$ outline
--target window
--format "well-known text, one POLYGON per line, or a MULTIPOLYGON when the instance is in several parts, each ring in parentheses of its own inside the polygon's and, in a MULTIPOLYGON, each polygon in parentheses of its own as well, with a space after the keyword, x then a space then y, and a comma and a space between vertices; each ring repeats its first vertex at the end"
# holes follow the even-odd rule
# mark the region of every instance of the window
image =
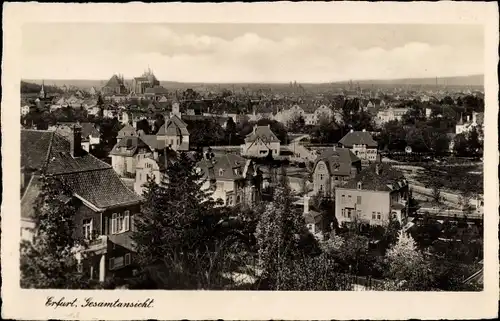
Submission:
POLYGON ((92 219, 84 219, 83 222, 83 237, 90 240, 92 237, 92 219))
POLYGON ((344 217, 345 217, 345 209, 341 209, 341 216, 344 217))
POLYGON ((125 254, 124 259, 125 262, 123 263, 126 265, 130 265, 131 263, 131 255, 132 254, 129 253, 125 254))
POLYGON ((219 176, 223 176, 224 174, 224 169, 220 168, 222 169, 219 169, 219 176))
POLYGON ((320 180, 323 180, 324 178, 324 174, 320 174, 320 180))
POLYGON ((379 212, 377 212, 377 220, 380 220, 381 218, 381 213, 379 212))
POLYGON ((363 183, 359 182, 357 184, 357 189, 360 190, 361 190, 362 186, 362 184, 363 183))
POLYGON ((238 195, 236 200, 236 204, 239 204, 241 200, 241 199, 240 195, 238 195))
POLYGON ((372 219, 375 220, 376 218, 376 212, 372 212, 372 219))
POLYGON ((348 195, 348 198, 351 199, 352 198, 351 195, 348 195))
POLYGON ((345 210, 347 210, 347 217, 350 218, 351 218, 352 211, 353 210, 349 208, 345 210))
POLYGON ((130 216, 130 212, 128 211, 123 212, 125 213, 113 213, 112 216, 112 229, 111 233, 113 234, 117 234, 125 232, 129 230, 130 216))
POLYGON ((361 204, 361 196, 357 196, 357 204, 361 204))
POLYGON ((320 185, 320 191, 323 191, 324 186, 322 185, 320 185))

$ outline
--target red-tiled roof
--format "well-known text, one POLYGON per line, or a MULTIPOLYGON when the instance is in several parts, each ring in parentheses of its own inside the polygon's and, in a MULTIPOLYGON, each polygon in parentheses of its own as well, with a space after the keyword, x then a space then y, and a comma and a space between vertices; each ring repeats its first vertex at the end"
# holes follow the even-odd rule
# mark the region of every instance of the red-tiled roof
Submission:
POLYGON ((369 147, 377 147, 378 143, 374 140, 373 139, 370 133, 362 131, 352 131, 354 132, 350 132, 343 137, 339 142, 340 143, 344 146, 350 148, 354 145, 366 145, 369 147))

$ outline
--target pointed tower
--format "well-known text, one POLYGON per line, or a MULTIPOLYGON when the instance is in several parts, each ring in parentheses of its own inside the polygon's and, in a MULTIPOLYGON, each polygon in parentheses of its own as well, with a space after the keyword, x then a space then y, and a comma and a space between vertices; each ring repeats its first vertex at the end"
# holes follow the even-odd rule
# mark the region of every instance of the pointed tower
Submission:
POLYGON ((39 95, 39 97, 43 99, 46 98, 46 93, 44 87, 44 81, 42 81, 41 89, 39 95))

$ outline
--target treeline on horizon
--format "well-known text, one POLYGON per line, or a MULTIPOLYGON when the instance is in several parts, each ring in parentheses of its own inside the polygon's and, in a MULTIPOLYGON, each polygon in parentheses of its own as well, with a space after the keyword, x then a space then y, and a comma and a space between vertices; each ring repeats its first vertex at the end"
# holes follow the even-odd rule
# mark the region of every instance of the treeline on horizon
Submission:
MULTIPOLYGON (((41 89, 41 85, 34 83, 27 82, 23 81, 21 81, 21 92, 22 94, 26 94, 39 93, 41 89)), ((59 93, 63 91, 59 88, 55 86, 48 85, 44 85, 44 89, 46 93, 59 93)))

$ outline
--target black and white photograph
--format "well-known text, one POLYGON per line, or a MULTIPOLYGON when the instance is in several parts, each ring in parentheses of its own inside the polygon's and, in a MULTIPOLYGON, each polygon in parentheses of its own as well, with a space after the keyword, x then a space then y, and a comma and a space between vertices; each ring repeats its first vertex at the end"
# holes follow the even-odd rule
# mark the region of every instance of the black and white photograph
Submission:
MULTIPOLYGON (((221 290, 242 292, 277 291, 401 291, 479 293, 485 289, 485 216, 498 216, 485 206, 485 177, 490 173, 485 164, 486 110, 492 108, 485 97, 485 27, 481 23, 305 23, 103 22, 68 21, 58 22, 24 22, 19 33, 19 108, 19 117, 6 125, 20 126, 20 196, 19 288, 27 290, 221 290)), ((56 296, 45 303, 60 309, 67 303, 56 296)), ((96 303, 96 307, 112 307, 112 301, 96 303)))

